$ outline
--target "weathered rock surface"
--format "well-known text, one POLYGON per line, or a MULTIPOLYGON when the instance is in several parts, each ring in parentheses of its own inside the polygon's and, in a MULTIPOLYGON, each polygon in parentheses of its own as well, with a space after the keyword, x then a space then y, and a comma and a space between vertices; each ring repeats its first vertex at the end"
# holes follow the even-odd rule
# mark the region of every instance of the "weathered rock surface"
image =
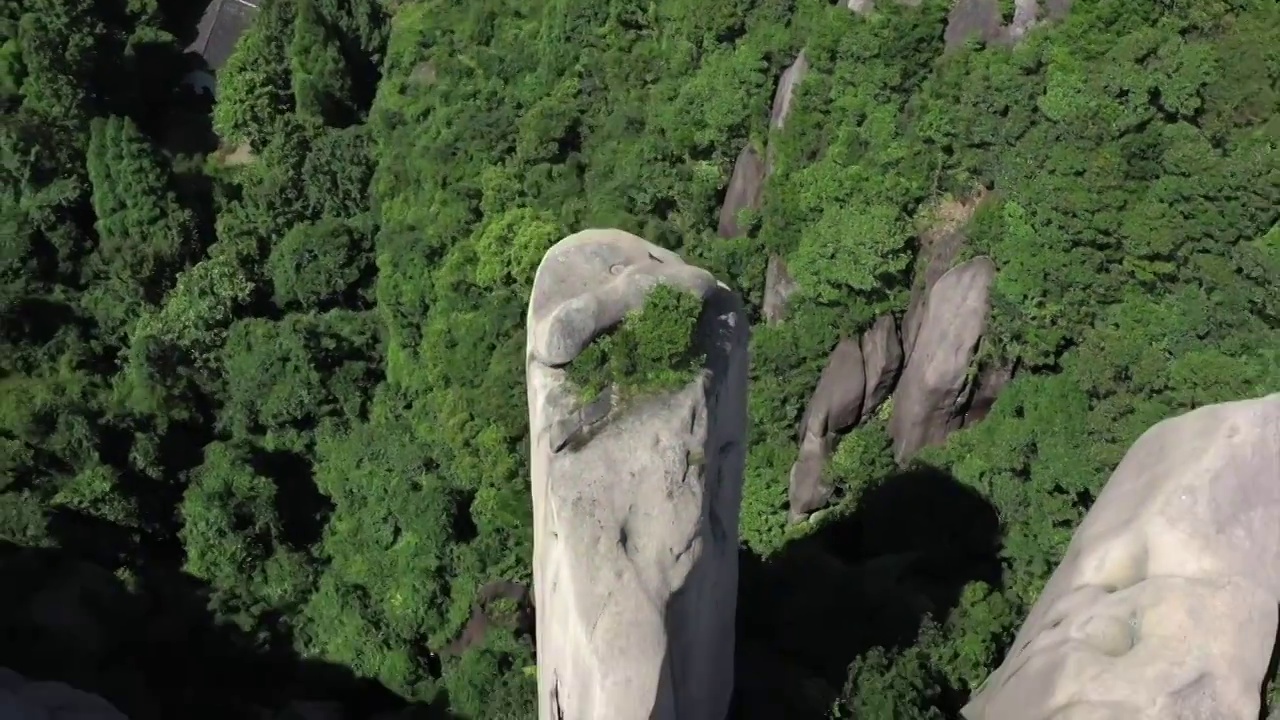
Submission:
POLYGON ((981 421, 988 415, 999 395, 1014 376, 1015 368, 1004 366, 993 365, 982 369, 978 375, 968 407, 963 419, 963 426, 968 427, 981 421))
POLYGON ((971 38, 975 37, 984 42, 993 42, 1001 37, 1003 22, 999 0, 956 0, 949 14, 944 36, 945 47, 953 50, 962 46, 971 38))
POLYGON ((990 308, 989 301, 990 288, 995 276, 995 266, 989 258, 978 257, 951 269, 936 282, 926 299, 915 347, 909 356, 894 395, 894 405, 889 427, 897 460, 903 462, 922 447, 941 442, 962 424, 964 407, 969 398, 970 386, 969 367, 985 329, 990 308))
POLYGON ((745 230, 739 221, 739 213, 743 210, 759 210, 761 201, 765 176, 765 165, 752 146, 748 145, 743 148, 736 160, 719 216, 718 225, 718 233, 721 237, 730 238, 740 236, 745 230))
POLYGON ((745 454, 748 333, 740 300, 707 272, 684 263, 680 257, 621 230, 589 230, 567 237, 547 252, 536 275, 528 313, 527 378, 530 415, 539 706, 541 720, 667 720, 679 718, 718 720, 726 715, 732 690, 737 573, 738 521, 745 454), (617 323, 628 310, 641 306, 648 291, 660 281, 697 292, 705 299, 695 342, 709 354, 703 376, 678 391, 645 399, 639 397, 584 424, 578 394, 561 369, 603 330, 617 323))
POLYGON ((892 315, 885 315, 878 318, 871 328, 862 335, 861 348, 864 362, 866 382, 862 410, 862 420, 866 420, 873 411, 890 396, 897 382, 902 369, 904 355, 895 320, 892 315))
POLYGON ((1024 38, 1028 32, 1045 19, 1056 20, 1063 18, 1069 11, 1073 0, 1042 0, 1022 0, 1014 0, 1013 14, 1006 26, 1002 14, 999 0, 956 0, 950 11, 944 36, 945 46, 948 50, 959 48, 972 37, 986 43, 1015 44, 1024 38))
POLYGON ((767 268, 764 295, 762 305, 762 314, 768 324, 773 324, 784 320, 790 298, 798 286, 791 277, 784 259, 780 256, 775 255, 770 257, 767 268))
POLYGON ((950 269, 965 241, 965 237, 959 230, 957 226, 966 221, 972 211, 963 211, 963 219, 943 224, 923 234, 916 262, 924 270, 919 273, 913 286, 909 304, 902 321, 901 337, 905 358, 909 360, 914 348, 919 331, 926 299, 939 279, 950 269))
POLYGON ((791 65, 784 71, 779 80, 771 108, 771 126, 775 129, 782 129, 792 110, 795 89, 805 76, 810 68, 804 50, 801 50, 791 65))
POLYGON ((1046 0, 1047 12, 1047 17, 1052 20, 1062 19, 1068 14, 1073 3, 1073 0, 1046 0))
POLYGON ((126 716, 100 696, 78 690, 63 683, 30 680, 17 673, 5 668, 0 668, 0 718, 7 720, 129 720, 126 716))
POLYGON ((833 489, 823 481, 822 471, 834 446, 835 434, 856 424, 860 418, 865 390, 864 362, 858 339, 845 338, 840 341, 830 356, 808 405, 800 430, 798 459, 791 469, 789 479, 789 504, 791 521, 796 522, 825 505, 833 489))
POLYGON ((1074 535, 1063 560, 1046 585, 1003 664, 989 677, 962 713, 969 720, 1035 720, 1083 718, 1094 720, 1251 719, 1259 717, 1261 691, 1276 634, 1280 579, 1280 395, 1208 406, 1154 425, 1130 448, 1074 535))
POLYGON ((460 636, 446 646, 440 654, 447 657, 461 655, 474 645, 483 641, 489 629, 496 623, 509 627, 513 625, 518 632, 525 633, 532 631, 532 622, 533 612, 530 606, 528 589, 523 585, 513 582, 500 580, 490 582, 480 588, 472 607, 471 615, 460 636), (504 617, 494 612, 492 606, 499 601, 506 601, 512 605, 514 610, 514 617, 504 617))
POLYGON ((1015 43, 1024 37, 1027 32, 1037 23, 1039 12, 1039 0, 1015 0, 1015 8, 1013 16, 1009 24, 1004 30, 1004 40, 1011 43, 1015 43))

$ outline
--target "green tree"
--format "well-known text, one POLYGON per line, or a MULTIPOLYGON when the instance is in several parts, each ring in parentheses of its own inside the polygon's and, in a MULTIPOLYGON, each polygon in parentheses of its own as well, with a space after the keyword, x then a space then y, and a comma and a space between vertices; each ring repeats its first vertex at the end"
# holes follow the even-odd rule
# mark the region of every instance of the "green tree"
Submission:
POLYGON ((659 283, 650 290, 642 307, 629 313, 616 329, 594 340, 568 366, 568 376, 581 390, 585 400, 591 400, 611 386, 623 399, 676 390, 692 381, 701 370, 707 356, 694 348, 695 334, 703 308, 703 299, 686 290, 659 283))
POLYGON ((297 114, 305 118, 312 118, 325 124, 338 127, 346 126, 354 120, 356 112, 353 82, 338 40, 319 8, 318 0, 297 0, 297 12, 288 53, 291 63, 292 86, 297 114))
POLYGON ((93 122, 87 165, 93 190, 93 205, 97 218, 98 245, 86 263, 93 287, 85 299, 86 306, 97 319, 105 338, 117 338, 147 308, 156 306, 172 286, 179 271, 194 257, 200 246, 193 215, 180 205, 171 189, 168 171, 150 144, 129 119, 114 117, 93 122))
POLYGON ((372 265, 370 253, 372 242, 366 229, 353 222, 326 218, 314 223, 303 223, 295 226, 272 248, 269 264, 276 300, 281 306, 308 309, 328 306, 345 300, 350 303, 370 276, 372 265))
POLYGON ((288 547, 277 510, 277 487, 273 481, 254 472, 244 448, 217 442, 206 447, 204 463, 194 471, 180 508, 183 523, 181 537, 186 556, 185 570, 212 586, 211 606, 224 616, 232 619, 245 631, 269 632, 260 628, 264 613, 291 609, 308 596, 312 580, 307 558, 288 547))
POLYGON ((247 143, 255 149, 260 149, 280 131, 280 121, 295 110, 289 49, 298 8, 295 0, 266 0, 260 9, 252 25, 237 42, 236 49, 219 73, 218 98, 213 114, 213 128, 226 144, 247 143))

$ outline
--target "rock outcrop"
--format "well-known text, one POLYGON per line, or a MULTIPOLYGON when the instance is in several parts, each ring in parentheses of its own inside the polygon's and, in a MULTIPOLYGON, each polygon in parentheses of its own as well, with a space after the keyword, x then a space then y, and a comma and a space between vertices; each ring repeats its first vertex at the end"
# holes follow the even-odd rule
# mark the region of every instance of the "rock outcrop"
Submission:
POLYGON ((976 38, 983 42, 994 42, 1002 36, 1003 20, 999 0, 956 0, 950 11, 944 35, 946 49, 956 49, 964 45, 970 38, 976 38))
POLYGON ((100 696, 75 689, 63 683, 30 680, 17 673, 5 668, 0 668, 0 717, 9 720, 129 720, 126 716, 100 696))
POLYGON ((804 50, 801 50, 794 61, 782 74, 775 92, 771 108, 770 122, 773 129, 780 130, 784 128, 786 121, 792 110, 793 101, 796 88, 806 75, 809 69, 809 64, 804 50))
POLYGON ((963 427, 968 427, 979 422, 985 418, 1005 387, 1013 379, 1015 368, 1010 366, 993 365, 984 368, 979 372, 968 407, 963 419, 963 427))
POLYGON ((831 497, 832 488, 823 478, 823 470, 839 440, 839 434, 850 430, 866 420, 892 392, 902 364, 902 354, 894 318, 888 314, 879 318, 860 338, 843 338, 830 355, 809 402, 799 428, 799 453, 789 475, 789 520, 797 523, 825 505, 831 497))
POLYGON ((738 521, 746 446, 748 332, 740 300, 707 272, 684 263, 680 257, 621 230, 588 230, 565 238, 547 252, 536 274, 528 314, 527 376, 530 416, 539 707, 541 720, 670 720, 678 718, 718 720, 726 715, 732 690, 737 573, 738 521), (584 409, 563 367, 598 336, 640 305, 658 281, 687 289, 704 297, 695 343, 708 357, 700 377, 677 391, 647 398, 631 398, 624 407, 584 409))
POLYGON ((951 269, 938 280, 929 293, 921 313, 922 318, 914 347, 909 355, 895 394, 889 430, 894 442, 895 457, 901 464, 922 447, 942 442, 948 434, 962 426, 964 413, 973 388, 970 367, 985 329, 990 309, 989 294, 995 275, 995 264, 987 257, 978 257, 951 269))
POLYGON ((865 389, 864 363, 858 339, 845 338, 840 341, 829 357, 807 408, 800 430, 800 446, 798 458, 791 470, 789 480, 789 504, 791 521, 796 522, 826 504, 833 489, 823 481, 822 471, 834 446, 835 434, 852 426, 860 419, 865 389))
POLYGON ((1011 652, 962 711, 967 720, 1043 720, 1075 717, 1096 720, 1151 720, 1171 718, 1256 719, 1277 629, 1277 605, 1280 599, 1280 395, 1208 406, 1152 426, 1128 451, 1076 531, 1064 557, 1017 636, 1011 652))
POLYGON ((892 315, 885 315, 878 318, 870 329, 862 336, 861 347, 865 370, 865 389, 861 420, 865 421, 892 393, 898 380, 902 367, 904 355, 895 319, 892 315))
POLYGON ((1060 19, 1068 13, 1072 0, 1044 0, 1045 7, 1041 7, 1041 0, 1014 0, 1013 12, 1006 26, 1000 0, 956 0, 950 11, 944 35, 945 46, 949 51, 963 46, 969 39, 975 38, 984 43, 1016 44, 1045 17, 1050 20, 1060 19))
POLYGON ((987 195, 986 190, 980 190, 973 197, 959 201, 953 200, 941 202, 935 210, 936 217, 933 225, 919 236, 919 247, 916 258, 917 271, 908 306, 901 325, 901 338, 905 356, 909 359, 918 333, 925 301, 934 285, 953 265, 966 240, 962 229, 970 220, 987 195))
POLYGON ((758 211, 761 203, 765 173, 765 166, 758 153, 748 144, 740 153, 736 160, 718 219, 718 235, 724 238, 732 238, 743 234, 745 230, 741 225, 738 214, 745 210, 758 211))
POLYGON ((775 255, 770 257, 767 267, 764 293, 762 305, 762 314, 767 324, 775 324, 785 319, 790 298, 798 287, 791 277, 785 261, 781 256, 775 255))

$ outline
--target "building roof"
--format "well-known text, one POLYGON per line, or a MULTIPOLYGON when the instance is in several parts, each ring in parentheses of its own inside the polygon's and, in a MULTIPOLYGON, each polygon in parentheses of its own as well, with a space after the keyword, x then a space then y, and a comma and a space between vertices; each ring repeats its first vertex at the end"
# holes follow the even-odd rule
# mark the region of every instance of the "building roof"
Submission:
POLYGON ((211 70, 217 70, 224 65, 239 38, 250 25, 258 10, 259 0, 211 0, 200 20, 195 41, 187 48, 187 52, 193 52, 201 56, 211 70))

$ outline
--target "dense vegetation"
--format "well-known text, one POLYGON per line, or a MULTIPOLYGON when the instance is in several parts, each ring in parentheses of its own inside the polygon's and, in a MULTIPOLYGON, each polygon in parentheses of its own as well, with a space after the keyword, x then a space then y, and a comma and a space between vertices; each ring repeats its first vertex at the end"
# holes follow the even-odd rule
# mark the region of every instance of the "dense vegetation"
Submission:
POLYGON ((647 295, 642 307, 628 312, 616 328, 608 329, 567 366, 567 375, 582 391, 584 401, 594 400, 607 388, 613 388, 621 398, 635 397, 677 389, 691 381, 701 371, 706 359, 706 353, 695 350, 695 332, 703 307, 702 298, 689 292, 660 282, 647 295))
POLYGON ((220 76, 216 106, 176 91, 195 20, 187 3, 140 0, 19 0, 0 6, 0 570, 0 665, 101 691, 136 718, 251 717, 249 705, 277 708, 289 697, 334 697, 372 708, 403 702, 468 718, 531 718, 533 641, 497 602, 485 633, 466 632, 489 582, 528 583, 531 542, 523 375, 524 305, 541 252, 572 229, 619 226, 686 255, 740 290, 757 315, 769 253, 785 254, 801 289, 786 323, 754 329, 750 452, 744 511, 740 713, 765 717, 950 718, 998 660, 1090 502, 1128 445, 1151 423, 1197 405, 1280 390, 1280 5, 1270 0, 1077 0, 1068 20, 1038 29, 1015 48, 976 45, 943 53, 944 0, 859 17, 824 0, 615 1, 268 0, 220 76), (986 358, 1020 368, 987 420, 921 457, 930 465, 897 475, 880 417, 846 437, 831 467, 845 499, 821 521, 787 529, 785 501, 797 421, 831 347, 882 313, 905 309, 918 231, 982 191, 965 252, 990 254, 1000 268, 986 358), (716 216, 733 160, 746 142, 772 148, 774 173, 746 236, 716 238, 716 216), (812 65, 784 132, 767 131, 774 82, 803 46, 812 65))

